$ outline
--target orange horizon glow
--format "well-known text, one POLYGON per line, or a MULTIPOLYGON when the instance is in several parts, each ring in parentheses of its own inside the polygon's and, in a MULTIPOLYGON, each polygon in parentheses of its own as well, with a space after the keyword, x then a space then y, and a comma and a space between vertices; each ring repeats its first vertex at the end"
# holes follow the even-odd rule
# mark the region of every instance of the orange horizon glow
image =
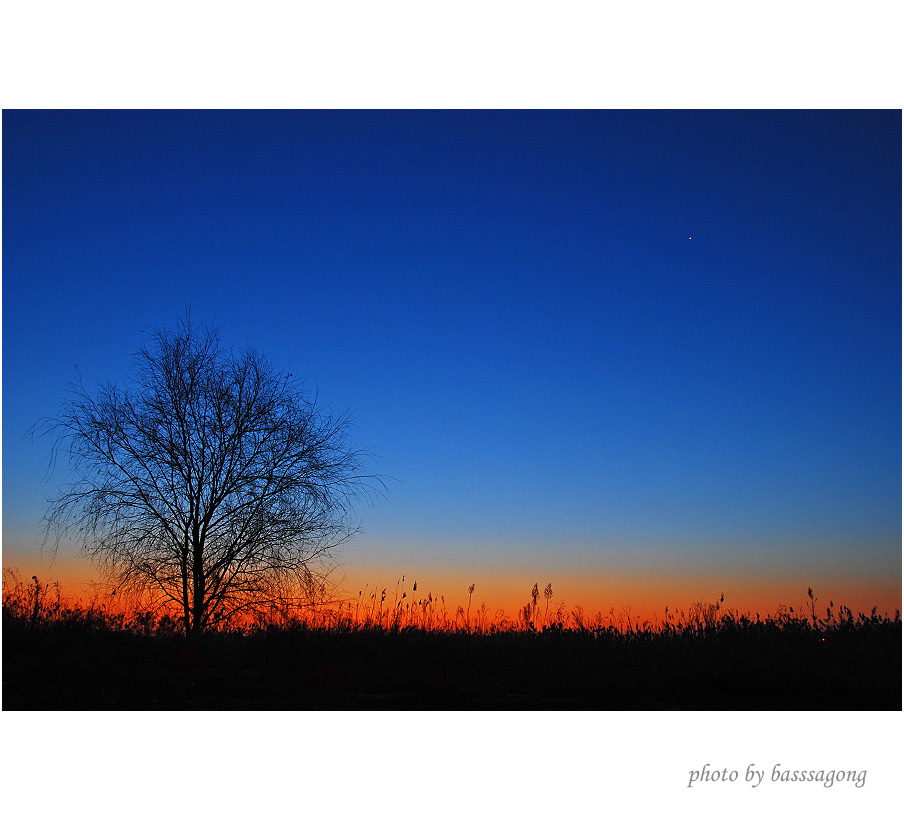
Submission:
POLYGON ((667 606, 671 613, 687 610, 696 602, 716 603, 724 595, 723 609, 765 616, 774 613, 781 605, 793 607, 795 612, 803 611, 808 603, 807 588, 812 588, 816 597, 816 613, 821 616, 832 601, 836 610, 841 603, 856 612, 870 612, 875 606, 879 614, 901 611, 901 578, 814 575, 812 579, 752 577, 748 575, 713 575, 669 574, 646 571, 534 573, 523 569, 466 572, 457 570, 433 570, 417 574, 399 573, 394 578, 383 568, 357 568, 347 573, 342 587, 355 599, 360 591, 363 598, 386 589, 388 602, 405 592, 410 601, 414 582, 418 585, 415 600, 432 593, 434 598, 445 596, 447 609, 454 613, 458 606, 467 606, 470 584, 476 585, 470 602, 472 614, 483 602, 492 613, 501 609, 510 620, 530 601, 533 584, 538 585, 540 614, 547 612, 547 602, 543 594, 547 584, 551 584, 553 594, 548 607, 551 616, 562 603, 568 613, 580 605, 587 617, 630 614, 632 619, 662 621, 667 606))
MULTIPOLYGON (((586 619, 629 617, 636 622, 662 623, 667 608, 674 616, 699 602, 716 603, 724 595, 723 610, 765 617, 788 605, 797 613, 808 611, 807 588, 814 590, 816 614, 822 618, 831 602, 836 610, 842 604, 855 612, 869 613, 875 607, 880 615, 892 616, 901 610, 901 578, 865 573, 861 575, 813 572, 808 576, 769 577, 748 572, 658 572, 651 570, 588 571, 584 572, 494 568, 470 572, 453 568, 422 567, 413 571, 389 571, 386 566, 366 565, 337 569, 330 575, 332 604, 369 605, 373 595, 378 602, 385 591, 384 611, 399 603, 412 605, 431 596, 452 621, 459 606, 470 611, 472 619, 483 604, 492 623, 503 617, 516 622, 522 609, 530 600, 534 583, 539 589, 538 612, 543 622, 560 608, 569 616, 580 606, 586 619), (547 601, 543 593, 548 583, 552 586, 552 597, 547 601), (475 587, 469 601, 470 584, 475 587)), ((20 560, 25 556, 4 556, 3 570, 13 570, 23 582, 35 575, 43 585, 58 582, 62 596, 73 603, 91 601, 100 576, 89 561, 80 557, 59 557, 55 560, 20 560)))

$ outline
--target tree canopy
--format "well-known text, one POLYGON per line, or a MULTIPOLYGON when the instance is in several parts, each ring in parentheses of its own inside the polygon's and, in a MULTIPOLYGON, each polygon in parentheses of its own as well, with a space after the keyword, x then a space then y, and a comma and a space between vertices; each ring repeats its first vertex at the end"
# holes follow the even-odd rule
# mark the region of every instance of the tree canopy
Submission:
POLYGON ((314 592, 331 551, 358 530, 351 517, 354 500, 372 491, 381 480, 363 470, 364 453, 349 445, 350 415, 333 413, 306 395, 299 380, 277 369, 267 357, 252 349, 237 352, 222 347, 217 329, 192 325, 189 317, 173 329, 160 327, 136 353, 134 369, 124 387, 110 382, 90 392, 77 380, 58 417, 43 420, 36 426, 53 437, 51 465, 63 454, 72 468, 72 479, 50 503, 46 519, 48 534, 76 533, 83 551, 96 562, 119 590, 137 592, 157 607, 176 607, 187 632, 199 632, 247 613, 302 600, 314 592))

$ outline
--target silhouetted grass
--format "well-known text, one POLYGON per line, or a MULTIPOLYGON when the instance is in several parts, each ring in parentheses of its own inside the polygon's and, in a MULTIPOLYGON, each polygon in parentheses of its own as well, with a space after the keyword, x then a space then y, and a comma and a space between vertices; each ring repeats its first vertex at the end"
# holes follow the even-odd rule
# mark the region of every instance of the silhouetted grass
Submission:
POLYGON ((901 709, 901 622, 899 612, 892 618, 830 606, 820 618, 811 590, 808 614, 783 607, 762 619, 701 602, 654 625, 624 616, 586 618, 581 610, 553 613, 538 617, 536 594, 519 622, 448 612, 430 596, 420 599, 414 615, 387 602, 381 591, 363 605, 317 610, 317 617, 281 617, 278 623, 247 624, 206 634, 198 644, 185 638, 174 619, 142 613, 111 613, 102 605, 68 605, 57 588, 7 577, 3 586, 3 707, 9 709, 901 709))

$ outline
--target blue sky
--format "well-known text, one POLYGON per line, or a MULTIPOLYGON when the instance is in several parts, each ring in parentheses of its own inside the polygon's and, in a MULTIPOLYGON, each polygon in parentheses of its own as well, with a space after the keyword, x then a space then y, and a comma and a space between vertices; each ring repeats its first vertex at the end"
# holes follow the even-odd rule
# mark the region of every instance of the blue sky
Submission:
POLYGON ((47 443, 24 435, 33 421, 56 412, 76 367, 88 383, 123 376, 144 329, 177 320, 190 302, 195 320, 221 323, 224 342, 257 347, 297 375, 329 405, 355 411, 355 443, 376 453, 391 495, 358 509, 364 533, 346 553, 350 565, 558 567, 565 573, 621 567, 693 572, 696 566, 752 575, 774 572, 777 556, 796 570, 816 565, 895 577, 900 598, 901 538, 901 116, 899 111, 658 112, 37 112, 3 111, 3 562, 38 543, 44 498, 63 475, 42 482, 47 443))

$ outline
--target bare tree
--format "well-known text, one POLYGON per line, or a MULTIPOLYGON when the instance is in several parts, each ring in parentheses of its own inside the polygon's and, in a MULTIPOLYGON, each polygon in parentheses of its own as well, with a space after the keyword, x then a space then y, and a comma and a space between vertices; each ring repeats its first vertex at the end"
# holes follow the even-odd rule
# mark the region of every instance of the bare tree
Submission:
POLYGON ((193 325, 189 316, 174 329, 160 328, 137 352, 135 369, 125 388, 109 382, 90 395, 79 379, 57 418, 43 419, 35 428, 52 436, 51 467, 61 454, 69 458, 74 480, 51 500, 46 519, 47 533, 76 533, 82 548, 119 588, 151 597, 158 606, 178 606, 188 633, 198 633, 243 613, 266 610, 312 593, 330 551, 357 532, 351 518, 352 502, 380 482, 362 471, 362 453, 348 447, 349 416, 329 413, 307 398, 298 380, 277 370, 266 357, 251 349, 238 354, 221 347, 217 330, 193 325))

